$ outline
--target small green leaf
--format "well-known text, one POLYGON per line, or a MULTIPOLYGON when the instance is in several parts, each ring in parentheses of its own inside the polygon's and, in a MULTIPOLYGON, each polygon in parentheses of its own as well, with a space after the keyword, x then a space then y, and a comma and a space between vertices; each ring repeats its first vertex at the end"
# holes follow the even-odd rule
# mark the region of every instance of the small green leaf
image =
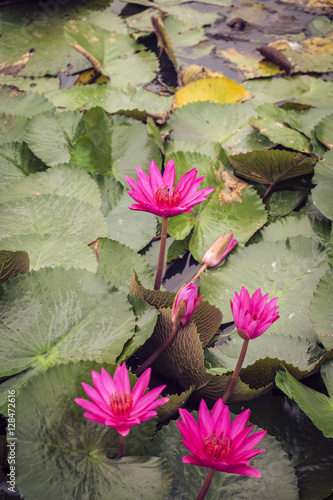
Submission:
POLYGON ((333 151, 327 152, 322 161, 318 162, 315 170, 315 174, 313 178, 313 183, 317 184, 312 192, 313 198, 313 202, 324 215, 331 220, 333 220, 333 214, 332 199, 331 195, 333 187, 333 151))
POLYGON ((322 431, 325 437, 332 438, 333 436, 333 401, 326 396, 304 385, 295 379, 287 371, 283 372, 279 371, 276 376, 276 384, 289 398, 294 399, 301 408, 318 428, 322 431))
POLYGON ((111 138, 112 120, 108 117, 103 109, 97 107, 89 110, 84 117, 84 124, 87 131, 87 134, 77 139, 71 153, 70 162, 76 164, 89 172, 95 172, 104 175, 112 176, 112 151, 111 138))
POLYGON ((333 312, 332 308, 333 294, 333 270, 331 267, 321 279, 315 291, 310 306, 310 310, 309 314, 310 320, 322 344, 328 349, 333 349, 333 332, 332 328, 333 324, 333 312))

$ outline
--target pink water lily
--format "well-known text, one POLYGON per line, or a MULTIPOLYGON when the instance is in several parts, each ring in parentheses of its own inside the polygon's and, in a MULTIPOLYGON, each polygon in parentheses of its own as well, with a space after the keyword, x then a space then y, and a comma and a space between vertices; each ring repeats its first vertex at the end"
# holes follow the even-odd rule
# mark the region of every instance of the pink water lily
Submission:
POLYGON ((130 428, 157 415, 155 409, 167 402, 169 398, 158 398, 166 386, 165 385, 157 387, 145 394, 147 388, 150 380, 151 369, 149 368, 142 374, 132 390, 131 391, 129 376, 125 363, 117 367, 113 377, 102 367, 100 375, 97 371, 92 371, 92 378, 95 389, 82 381, 82 386, 89 397, 91 401, 81 398, 76 398, 75 402, 85 409, 89 413, 84 413, 84 416, 91 421, 104 424, 110 427, 114 427, 121 436, 126 436, 130 432, 130 428))
POLYGON ((175 298, 172 311, 172 322, 176 321, 175 320, 177 310, 180 300, 184 298, 186 305, 186 311, 182 323, 182 327, 186 324, 198 307, 204 295, 198 296, 198 286, 191 284, 184 285, 181 288, 175 298))
POLYGON ((246 410, 237 416, 231 424, 229 408, 223 403, 222 399, 218 399, 210 413, 204 400, 200 402, 198 423, 187 410, 178 409, 183 422, 177 421, 178 428, 184 439, 182 442, 192 454, 183 457, 183 463, 191 464, 204 467, 223 472, 261 478, 260 471, 248 465, 250 459, 266 450, 260 449, 253 449, 265 435, 267 431, 260 431, 249 436, 254 426, 246 428, 250 415, 250 410, 246 410))
POLYGON ((166 218, 188 212, 192 211, 194 206, 206 200, 206 196, 214 190, 214 188, 206 188, 199 190, 198 189, 204 177, 197 178, 197 170, 195 167, 181 177, 175 188, 175 170, 174 161, 170 159, 165 168, 163 176, 155 162, 151 161, 149 172, 149 176, 140 168, 136 168, 138 178, 136 183, 132 178, 125 176, 128 183, 131 188, 128 193, 137 203, 130 205, 129 208, 133 210, 144 211, 166 218))
POLYGON ((263 297, 262 294, 261 289, 257 289, 254 294, 250 298, 248 290, 243 286, 240 293, 234 292, 234 302, 230 301, 235 325, 240 336, 243 338, 253 339, 259 336, 267 330, 271 324, 275 322, 279 318, 278 307, 276 304, 278 298, 276 297, 268 301, 269 294, 267 292, 263 297))

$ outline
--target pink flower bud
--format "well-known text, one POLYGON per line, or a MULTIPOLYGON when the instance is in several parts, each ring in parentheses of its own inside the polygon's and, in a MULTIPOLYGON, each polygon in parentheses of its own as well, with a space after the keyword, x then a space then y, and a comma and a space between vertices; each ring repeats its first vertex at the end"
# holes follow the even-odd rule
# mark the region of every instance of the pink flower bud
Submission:
POLYGON ((185 285, 184 284, 178 292, 175 298, 172 310, 172 323, 179 322, 183 326, 186 324, 198 307, 204 295, 198 297, 198 287, 192 283, 185 285), (184 300, 185 302, 186 308, 184 308, 184 300))
POLYGON ((234 237, 233 233, 224 233, 214 242, 204 255, 202 259, 202 263, 207 265, 207 267, 214 267, 218 265, 232 250, 237 244, 237 240, 234 237))

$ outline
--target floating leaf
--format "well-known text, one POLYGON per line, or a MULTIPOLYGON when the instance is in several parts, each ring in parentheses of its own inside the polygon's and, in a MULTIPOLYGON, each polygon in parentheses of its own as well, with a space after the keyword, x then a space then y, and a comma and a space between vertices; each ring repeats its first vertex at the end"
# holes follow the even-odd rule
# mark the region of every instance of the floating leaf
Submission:
POLYGON ((95 274, 80 270, 66 270, 57 268, 39 270, 11 280, 2 286, 1 319, 2 337, 4 341, 1 346, 1 377, 16 374, 35 366, 41 369, 71 360, 95 359, 101 362, 115 362, 125 343, 133 336, 135 319, 125 295, 120 292, 110 290, 110 284, 95 274))
MULTIPOLYGON (((217 471, 214 476, 211 486, 206 495, 207 500, 211 500, 219 498, 237 498, 237 500, 254 500, 258 498, 275 498, 279 500, 298 500, 298 489, 294 470, 286 454, 279 443, 272 436, 266 435, 259 444, 266 451, 251 460, 250 465, 258 469, 261 473, 261 480, 235 474, 228 474, 217 471)), ((207 474, 207 469, 189 464, 182 464, 182 458, 190 453, 181 443, 182 438, 175 421, 172 421, 160 431, 156 435, 145 452, 164 457, 168 460, 173 470, 173 489, 167 500, 192 500, 199 492, 207 474)), ((197 414, 193 413, 194 417, 197 418, 197 414)), ((253 432, 259 431, 256 427, 253 432)))
MULTIPOLYGON (((314 390, 302 384, 289 374, 288 371, 279 371, 276 376, 276 384, 288 397, 295 400, 300 407, 312 421, 323 433, 326 438, 333 438, 333 400, 325 395, 314 390)), ((331 367, 332 369, 332 362, 329 361, 331 367)))
POLYGON ((56 112, 50 112, 37 115, 30 120, 25 137, 25 141, 36 156, 43 160, 48 166, 52 166, 69 162, 70 158, 70 154, 75 141, 84 133, 84 128, 82 115, 67 111, 62 113, 56 112))
POLYGON ((272 185, 296 177, 312 173, 316 158, 312 158, 301 154, 283 150, 264 150, 260 151, 254 151, 244 154, 229 156, 228 158, 238 175, 259 183, 272 185))
POLYGON ((241 128, 247 124, 250 117, 255 114, 250 101, 242 104, 222 104, 203 102, 205 103, 190 103, 176 110, 171 116, 168 123, 172 130, 170 135, 172 139, 198 142, 213 141, 222 143, 226 141, 241 128))
MULTIPOLYGON (((116 458, 119 441, 119 435, 115 429, 92 422, 85 418, 81 407, 74 402, 75 397, 87 397, 81 386, 82 380, 91 386, 91 370, 100 371, 101 365, 93 361, 77 364, 70 363, 52 368, 38 375, 23 388, 18 396, 19 406, 16 417, 19 443, 17 457, 17 484, 22 495, 28 500, 36 498, 46 500, 53 496, 94 500, 104 496, 112 491, 112 498, 116 500, 132 500, 136 495, 161 500, 166 498, 170 489, 170 472, 166 461, 160 458, 140 456, 145 446, 149 442, 155 431, 155 423, 150 420, 132 428, 126 440, 126 456, 121 459, 116 458)), ((103 367, 112 374, 115 368, 103 362, 103 367)), ((136 378, 130 375, 132 385, 136 378)))
POLYGON ((221 169, 216 172, 212 171, 213 162, 207 157, 194 153, 183 153, 179 152, 172 155, 177 167, 177 172, 187 171, 195 165, 199 167, 199 175, 205 174, 204 186, 212 186, 216 188, 208 202, 201 203, 190 213, 180 215, 170 220, 168 226, 169 233, 175 240, 182 240, 193 230, 189 248, 195 259, 199 261, 209 247, 222 233, 233 232, 239 243, 245 243, 266 221, 267 216, 262 201, 252 187, 234 177, 226 169, 221 169))
POLYGON ((317 125, 316 130, 316 135, 319 140, 329 149, 333 149, 333 135, 332 131, 333 125, 333 113, 325 118, 317 125))
POLYGON ((285 40, 272 41, 269 46, 279 50, 291 61, 291 64, 296 65, 297 70, 304 73, 311 72, 325 73, 326 72, 332 71, 333 67, 332 57, 331 56, 333 45, 333 33, 329 33, 324 37, 316 37, 308 38, 299 42, 289 42, 285 40))
POLYGON ((53 105, 49 101, 39 94, 32 92, 24 92, 20 91, 15 88, 1 87, 0 90, 0 113, 6 113, 8 114, 25 116, 29 118, 37 114, 53 109, 53 105))
POLYGON ((231 103, 238 103, 250 98, 250 93, 241 85, 236 82, 225 77, 214 77, 210 78, 204 78, 188 84, 180 88, 174 95, 174 104, 176 107, 180 107, 191 102, 208 101, 222 104, 231 103))
POLYGON ((333 187, 333 152, 329 151, 324 157, 323 161, 318 162, 315 170, 315 174, 313 178, 313 183, 318 185, 313 189, 312 194, 313 198, 313 202, 318 209, 329 219, 333 220, 333 214, 332 199, 331 195, 333 187))
POLYGON ((111 79, 112 86, 121 88, 129 84, 133 86, 150 82, 155 76, 158 69, 158 61, 155 55, 149 51, 144 51, 145 47, 134 42, 129 36, 99 29, 95 26, 86 22, 72 20, 67 23, 65 30, 67 39, 74 48, 86 56, 90 63, 96 71, 100 72, 111 79))
POLYGON ((114 285, 125 293, 129 291, 131 283, 132 271, 134 270, 143 286, 148 287, 152 287, 154 283, 154 277, 151 269, 144 258, 131 249, 116 241, 103 238, 99 240, 99 243, 97 250, 98 254, 98 273, 114 285))
POLYGON ((0 204, 1 217, 0 222, 1 241, 0 245, 3 250, 26 250, 29 255, 31 268, 36 269, 47 266, 62 266, 67 269, 71 267, 84 268, 94 272, 97 267, 96 259, 87 245, 97 238, 108 234, 108 229, 104 218, 99 208, 100 202, 100 197, 97 186, 93 180, 85 173, 74 167, 60 166, 47 172, 34 174, 9 187, 7 193, 5 188, 1 191, 0 196, 5 203, 0 204))
POLYGON ((25 142, 19 143, 12 142, 3 145, 0 151, 0 185, 2 186, 10 184, 23 178, 27 175, 47 169, 43 162, 32 153, 25 142))
POLYGON ((87 133, 83 136, 77 139, 72 150, 70 160, 72 163, 76 164, 90 172, 96 172, 103 175, 112 175, 112 153, 111 136, 112 120, 108 117, 103 109, 96 107, 88 111, 84 117, 84 123, 87 133))
POLYGON ((262 134, 268 137, 272 141, 289 148, 305 152, 310 152, 310 144, 309 140, 297 131, 289 127, 284 124, 284 115, 287 113, 282 109, 270 104, 265 104, 256 108, 259 118, 250 118, 250 124, 262 134))
POLYGON ((23 141, 25 134, 28 121, 27 117, 17 115, 10 115, 2 114, 0 117, 0 144, 1 146, 6 143, 14 142, 15 141, 19 142, 23 141))
POLYGON ((333 274, 333 270, 330 268, 325 275, 321 278, 315 291, 310 307, 310 320, 318 336, 321 343, 328 349, 333 349, 333 333, 332 329, 333 319, 332 303, 333 297, 333 287, 332 282, 333 274))
POLYGON ((272 103, 284 100, 290 100, 298 103, 307 104, 313 106, 320 106, 327 109, 327 101, 333 98, 333 82, 329 81, 325 81, 321 79, 306 75, 290 77, 280 79, 259 79, 246 82, 244 86, 250 91, 254 98, 252 102, 257 104, 272 103))
POLYGON ((259 77, 268 77, 285 72, 272 63, 265 60, 261 61, 262 57, 260 54, 253 51, 238 51, 234 46, 223 50, 216 50, 216 56, 229 61, 236 65, 237 69, 243 73, 245 79, 249 79, 259 77))
POLYGON ((4 283, 9 279, 18 275, 19 274, 25 274, 29 269, 29 257, 26 251, 21 251, 11 252, 3 250, 0 250, 0 283, 4 283))

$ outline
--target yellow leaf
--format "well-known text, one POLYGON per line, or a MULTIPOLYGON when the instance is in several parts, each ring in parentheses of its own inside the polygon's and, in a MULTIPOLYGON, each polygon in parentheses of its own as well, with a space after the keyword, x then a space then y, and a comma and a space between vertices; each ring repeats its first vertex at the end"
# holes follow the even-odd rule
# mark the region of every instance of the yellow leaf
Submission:
POLYGON ((246 91, 244 87, 236 82, 225 77, 211 77, 192 82, 178 90, 174 95, 173 108, 180 107, 191 102, 206 101, 216 102, 221 104, 241 102, 250 98, 251 96, 250 92, 246 91))

